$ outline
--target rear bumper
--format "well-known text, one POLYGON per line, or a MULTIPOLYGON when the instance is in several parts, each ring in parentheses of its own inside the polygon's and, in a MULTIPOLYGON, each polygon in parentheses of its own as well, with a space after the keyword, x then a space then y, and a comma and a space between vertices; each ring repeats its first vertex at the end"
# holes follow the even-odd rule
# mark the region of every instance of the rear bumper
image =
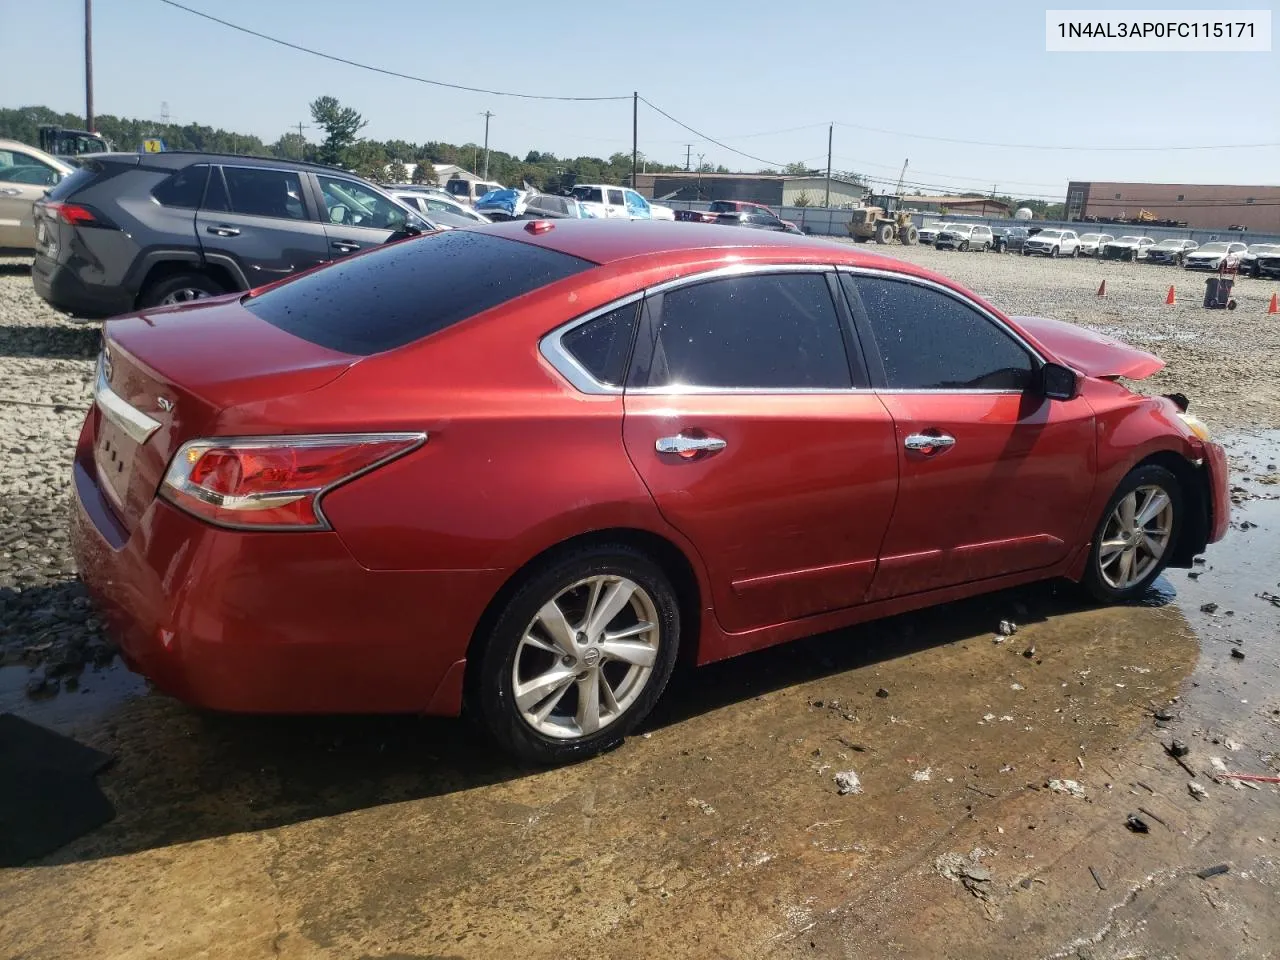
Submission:
POLYGON ((38 295, 56 309, 84 319, 102 319, 134 310, 134 294, 125 288, 87 285, 68 267, 37 253, 32 268, 33 285, 38 295))
POLYGON ((81 575, 131 669, 146 676, 160 689, 190 704, 215 710, 255 713, 432 713, 455 716, 460 710, 467 648, 473 630, 501 575, 496 571, 372 571, 357 563, 336 533, 244 533, 214 528, 156 499, 130 531, 119 522, 97 484, 91 460, 93 417, 90 413, 74 464, 73 548, 81 575))

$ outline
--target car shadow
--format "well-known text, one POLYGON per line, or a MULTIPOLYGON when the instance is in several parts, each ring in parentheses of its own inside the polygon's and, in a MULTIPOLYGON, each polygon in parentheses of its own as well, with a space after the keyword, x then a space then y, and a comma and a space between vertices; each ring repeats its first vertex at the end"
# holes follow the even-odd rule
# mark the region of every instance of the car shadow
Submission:
POLYGON ((71 327, 29 326, 9 324, 0 326, 0 357, 17 358, 34 358, 68 360, 94 360, 101 349, 101 329, 96 325, 71 327))
POLYGON ((30 262, 20 263, 0 263, 0 277, 5 276, 30 276, 32 269, 32 265, 30 262))
MULTIPOLYGON (((101 723, 109 733, 84 737, 92 745, 116 753, 116 766, 100 778, 118 813, 115 821, 37 863, 47 865, 96 860, 191 841, 277 827, 383 805, 455 793, 522 778, 542 770, 510 762, 465 720, 384 716, 330 717, 254 717, 213 714, 189 709, 166 697, 151 694, 129 702, 101 723)), ((1003 618, 1025 626, 1089 607, 1081 592, 1070 584, 1044 583, 965 600, 812 637, 700 668, 680 667, 655 711, 636 733, 651 732, 769 692, 899 658, 925 649, 992 635, 1003 618)), ((1156 592, 1146 603, 1163 605, 1169 598, 1156 592)))

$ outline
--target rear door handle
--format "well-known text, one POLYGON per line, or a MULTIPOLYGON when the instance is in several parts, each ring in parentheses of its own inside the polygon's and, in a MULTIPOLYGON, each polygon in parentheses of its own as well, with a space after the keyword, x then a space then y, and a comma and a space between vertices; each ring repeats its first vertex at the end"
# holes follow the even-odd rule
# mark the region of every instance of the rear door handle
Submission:
POLYGON ((19 189, 13 188, 0 189, 0 195, 12 197, 13 196, 19 196, 21 192, 19 189))
POLYGON ((354 252, 360 249, 360 244, 355 242, 339 240, 334 240, 331 245, 334 248, 344 253, 349 253, 354 252))
POLYGON ((908 451, 915 452, 928 456, 943 452, 953 447, 956 442, 955 438, 946 434, 938 433, 936 434, 913 434, 906 437, 904 441, 904 446, 908 451))
POLYGON ((661 454, 673 454, 685 459, 692 459, 704 454, 712 454, 723 450, 727 445, 727 441, 719 437, 701 435, 693 436, 683 433, 673 436, 658 438, 655 443, 655 450, 661 454))
POLYGON ((237 228, 225 224, 223 225, 211 225, 206 228, 206 231, 211 234, 222 237, 232 237, 239 236, 241 231, 237 228))

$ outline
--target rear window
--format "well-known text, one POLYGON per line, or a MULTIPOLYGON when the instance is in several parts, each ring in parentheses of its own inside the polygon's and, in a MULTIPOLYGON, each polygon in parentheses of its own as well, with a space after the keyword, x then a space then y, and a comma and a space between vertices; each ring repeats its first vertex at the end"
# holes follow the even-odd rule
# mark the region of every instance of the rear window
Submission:
POLYGON ((591 262, 526 243, 463 230, 452 231, 393 244, 375 252, 350 258, 244 301, 245 307, 265 322, 313 343, 348 354, 369 355, 395 348, 437 332, 485 310, 595 266, 591 262))
POLYGON ((74 193, 89 186, 104 175, 103 165, 97 162, 86 162, 59 181, 46 195, 46 200, 57 201, 62 201, 74 193))

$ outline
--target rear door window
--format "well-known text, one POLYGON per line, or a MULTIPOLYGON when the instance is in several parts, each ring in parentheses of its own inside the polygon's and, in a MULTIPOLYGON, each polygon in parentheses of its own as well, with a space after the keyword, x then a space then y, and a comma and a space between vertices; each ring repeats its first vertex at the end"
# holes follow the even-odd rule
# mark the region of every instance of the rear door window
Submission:
POLYGON ((152 195, 162 206, 189 209, 198 209, 202 201, 209 172, 209 164, 197 164, 177 171, 153 189, 152 195))
POLYGON ((391 245, 337 263, 242 301, 245 307, 267 323, 313 343, 349 354, 368 355, 392 349, 439 331, 490 308, 593 267, 591 262, 530 244, 466 230, 453 230, 391 245))
POLYGON ((599 383, 611 386, 621 386, 624 380, 640 303, 637 301, 618 308, 575 327, 561 337, 561 346, 599 383))
POLYGON ((238 214, 298 220, 307 219, 299 174, 294 171, 260 168, 226 166, 222 168, 229 208, 211 206, 210 209, 225 209, 238 214))
POLYGON ((824 275, 820 273, 779 273, 723 278, 681 287, 663 294, 656 318, 650 319, 628 382, 632 387, 667 388, 695 387, 746 390, 848 389, 852 386, 850 368, 839 319, 824 275))
POLYGON ((610 205, 621 206, 624 204, 623 194, 621 190, 608 190, 608 202, 610 205))

